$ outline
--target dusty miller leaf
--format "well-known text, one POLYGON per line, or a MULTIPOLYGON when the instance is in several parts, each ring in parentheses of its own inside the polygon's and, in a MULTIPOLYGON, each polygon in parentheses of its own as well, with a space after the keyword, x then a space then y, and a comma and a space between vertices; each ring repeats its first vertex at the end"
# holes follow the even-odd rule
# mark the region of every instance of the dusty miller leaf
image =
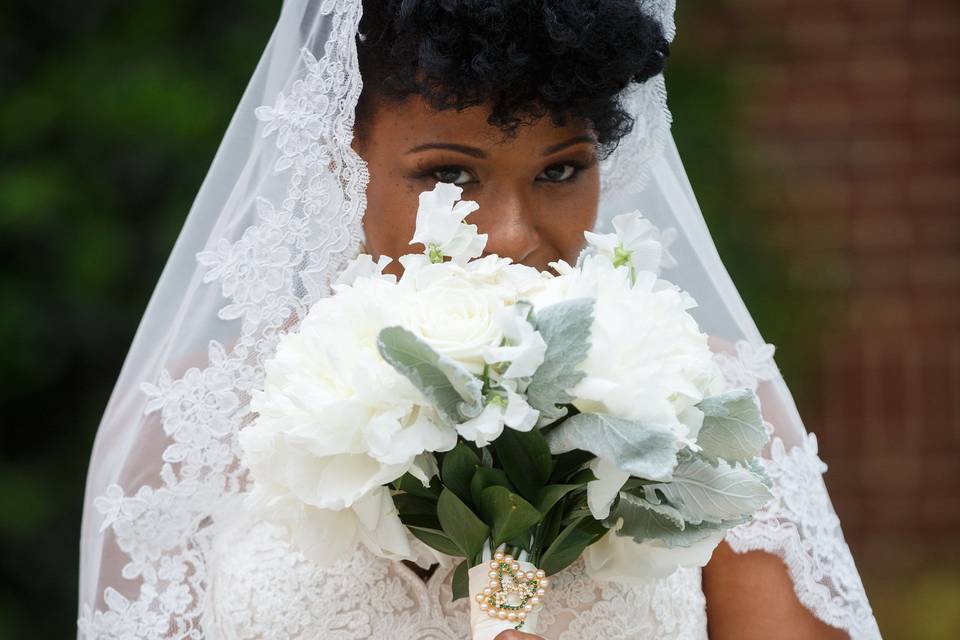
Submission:
POLYGON ((560 405, 568 404, 573 400, 566 391, 574 386, 586 375, 579 367, 589 352, 594 300, 587 298, 581 298, 561 302, 542 309, 536 313, 536 328, 543 338, 547 345, 543 362, 534 373, 527 388, 527 400, 532 407, 540 411, 542 419, 553 420, 566 415, 566 409, 560 405))
POLYGON ((697 443, 702 448, 700 454, 712 462, 722 459, 730 463, 739 462, 747 462, 759 455, 768 438, 762 423, 761 415, 753 392, 748 389, 742 389, 707 398, 696 405, 704 414, 703 423, 697 436, 697 443))
POLYGON ((673 469, 677 462, 678 445, 672 429, 666 425, 624 419, 604 414, 584 413, 569 417, 546 434, 551 453, 555 455, 578 449, 590 452, 599 457, 614 463, 619 469, 641 478, 664 481, 669 480, 673 469))
POLYGON ((385 361, 410 380, 437 408, 451 423, 458 423, 469 417, 477 415, 478 409, 482 407, 482 381, 453 360, 438 353, 419 337, 403 327, 396 326, 382 329, 378 337, 378 348, 385 361))
POLYGON ((717 524, 726 521, 742 519, 764 506, 771 497, 770 491, 761 476, 740 465, 733 466, 721 461, 714 465, 698 457, 680 463, 674 471, 671 482, 650 486, 663 494, 665 498, 679 510, 685 520, 692 524, 707 522, 717 524))

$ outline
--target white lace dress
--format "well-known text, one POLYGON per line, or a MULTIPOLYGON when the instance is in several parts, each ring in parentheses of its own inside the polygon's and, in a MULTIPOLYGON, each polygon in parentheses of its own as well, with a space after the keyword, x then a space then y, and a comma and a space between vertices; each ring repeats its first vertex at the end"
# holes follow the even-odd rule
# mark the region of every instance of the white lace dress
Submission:
MULTIPOLYGON (((322 570, 285 542, 277 526, 264 521, 251 521, 239 519, 220 535, 213 550, 213 569, 207 610, 213 618, 204 626, 220 640, 366 639, 415 640, 469 640, 468 599, 452 603, 450 581, 453 566, 439 567, 426 583, 403 563, 386 561, 360 549, 353 557, 322 570)), ((597 583, 586 576, 579 561, 556 576, 550 589, 550 601, 541 612, 538 633, 552 640, 599 638, 606 640, 706 640, 706 613, 699 569, 683 569, 663 580, 639 588, 597 583)))

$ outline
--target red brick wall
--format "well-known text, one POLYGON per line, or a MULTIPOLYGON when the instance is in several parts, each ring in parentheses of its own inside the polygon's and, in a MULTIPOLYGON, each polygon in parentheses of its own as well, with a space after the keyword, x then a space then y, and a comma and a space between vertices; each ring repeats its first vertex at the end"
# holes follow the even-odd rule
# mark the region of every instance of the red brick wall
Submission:
POLYGON ((960 172, 960 1, 951 0, 726 0, 695 3, 681 18, 677 44, 729 61, 743 96, 740 127, 750 142, 748 180, 760 186, 754 193, 776 222, 771 242, 787 257, 791 285, 820 297, 837 311, 812 346, 816 381, 801 413, 820 439, 822 455, 829 466, 828 485, 854 550, 868 541, 902 539, 918 541, 960 535, 960 172))

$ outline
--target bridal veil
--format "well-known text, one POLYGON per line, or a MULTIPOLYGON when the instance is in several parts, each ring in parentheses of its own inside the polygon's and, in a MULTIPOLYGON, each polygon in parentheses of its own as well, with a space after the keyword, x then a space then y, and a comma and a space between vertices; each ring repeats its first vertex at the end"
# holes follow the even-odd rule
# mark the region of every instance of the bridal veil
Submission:
MULTIPOLYGON (((359 250, 368 173, 351 146, 355 106, 362 87, 355 42, 361 10, 361 0, 287 0, 271 37, 225 135, 146 310, 97 433, 87 479, 81 537, 78 638, 205 638, 204 619, 208 612, 208 559, 220 520, 237 505, 250 480, 240 461, 236 433, 251 420, 250 392, 262 384, 263 366, 281 334, 294 328, 313 300, 326 295, 332 279, 359 250)), ((764 464, 773 482, 774 499, 753 521, 732 530, 725 539, 736 551, 763 550, 783 558, 800 601, 819 618, 859 639, 881 637, 821 477, 825 467, 818 456, 815 435, 807 433, 783 378, 716 252, 671 135, 664 79, 658 75, 625 96, 636 125, 602 166, 601 227, 616 213, 638 209, 663 231, 675 263, 665 276, 690 292, 700 304, 693 314, 713 339, 718 361, 731 381, 757 389, 772 436, 764 464)), ((647 0, 644 5, 661 20, 669 40, 674 36, 674 0, 647 0)))

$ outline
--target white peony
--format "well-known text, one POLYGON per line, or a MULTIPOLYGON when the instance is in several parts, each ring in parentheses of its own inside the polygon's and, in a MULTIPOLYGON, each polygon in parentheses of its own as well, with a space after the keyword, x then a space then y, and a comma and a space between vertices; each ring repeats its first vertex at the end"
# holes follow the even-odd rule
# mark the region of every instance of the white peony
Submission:
POLYGON ((534 297, 535 307, 540 308, 564 299, 591 297, 595 299, 590 349, 581 367, 586 375, 570 392, 574 397, 574 404, 579 411, 605 413, 628 419, 667 422, 684 443, 691 444, 691 426, 698 427, 696 413, 688 410, 705 397, 721 392, 723 379, 703 333, 689 312, 696 304, 689 295, 650 272, 639 272, 635 283, 631 282, 628 274, 598 255, 585 258, 579 270, 559 262, 554 266, 561 274, 548 283, 541 295, 534 297))
MULTIPOLYGON (((593 255, 584 257, 579 269, 562 262, 553 264, 558 273, 533 300, 537 309, 569 298, 590 297, 595 299, 590 349, 581 367, 586 376, 570 391, 578 411, 600 413, 667 427, 676 435, 677 450, 685 446, 696 447, 695 439, 704 415, 694 405, 724 389, 723 379, 704 335, 689 312, 696 304, 689 295, 647 270, 631 274, 628 270, 616 267, 605 256, 593 255)), ((594 517, 601 519, 608 514, 611 505, 628 474, 608 461, 595 461, 591 467, 598 479, 588 483, 588 503, 594 517)))
POLYGON ((321 509, 300 502, 283 493, 258 484, 248 497, 251 507, 269 512, 272 521, 285 527, 290 540, 305 556, 322 567, 349 558, 358 544, 363 544, 375 555, 393 560, 412 559, 417 555, 411 545, 410 536, 400 520, 388 488, 379 487, 356 502, 349 508, 339 510, 321 509))
MULTIPOLYGON (((417 388, 382 359, 375 344, 379 331, 403 315, 404 303, 396 284, 381 278, 358 278, 353 286, 337 285, 337 295, 317 301, 296 331, 281 338, 274 358, 266 362, 265 389, 254 394, 250 406, 258 415, 253 423, 239 432, 243 463, 251 469, 261 504, 290 500, 317 511, 354 511, 384 485, 409 472, 425 480, 436 466, 428 452, 449 450, 456 444, 456 431, 445 425, 417 388)), ((373 521, 368 505, 355 517, 368 524, 373 521)), ((340 524, 355 516, 341 512, 335 517, 340 524)), ((335 518, 332 514, 310 512, 314 518, 335 518)), ((353 541, 368 536, 360 526, 353 541)))
POLYGON ((604 537, 586 549, 583 555, 585 571, 594 580, 640 585, 668 576, 681 567, 703 567, 708 563, 714 550, 724 537, 724 532, 718 532, 688 547, 667 547, 661 540, 653 540, 636 543, 631 537, 619 535, 611 529, 604 537))
POLYGON ((416 230, 410 244, 423 244, 431 262, 440 262, 443 257, 450 257, 453 261, 461 264, 481 255, 486 244, 487 238, 486 234, 478 234, 476 225, 465 224, 464 219, 468 214, 478 209, 479 205, 473 201, 458 201, 463 189, 455 184, 438 182, 433 190, 422 192, 419 196, 419 206, 416 219, 416 230))

